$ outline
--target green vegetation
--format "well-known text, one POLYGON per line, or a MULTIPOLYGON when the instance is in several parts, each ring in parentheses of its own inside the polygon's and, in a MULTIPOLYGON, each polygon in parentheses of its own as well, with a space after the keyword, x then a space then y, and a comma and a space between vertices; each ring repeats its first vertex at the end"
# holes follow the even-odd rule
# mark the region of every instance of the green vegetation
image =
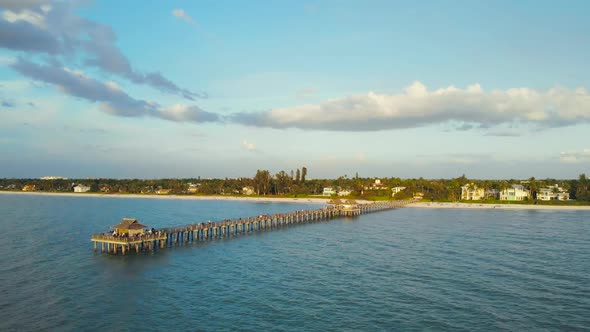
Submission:
POLYGON ((456 202, 461 200, 461 186, 472 183, 480 188, 502 190, 514 184, 521 184, 530 190, 533 198, 523 201, 514 202, 500 201, 492 198, 480 201, 464 201, 479 204, 483 203, 502 204, 516 203, 521 204, 542 204, 581 205, 590 203, 590 183, 585 174, 581 174, 578 179, 563 180, 530 178, 524 181, 512 179, 508 180, 487 180, 469 179, 464 176, 450 179, 417 179, 381 178, 381 186, 375 186, 375 178, 362 178, 357 175, 351 179, 346 175, 333 179, 307 179, 308 169, 304 167, 294 172, 281 171, 273 175, 267 170, 258 170, 253 178, 215 179, 190 178, 184 179, 73 179, 64 180, 16 179, 0 179, 0 190, 8 190, 21 191, 27 185, 35 185, 34 191, 61 192, 73 192, 73 185, 80 184, 90 187, 89 192, 127 194, 153 194, 162 193, 161 189, 170 189, 169 194, 184 195, 242 195, 248 191, 255 196, 268 196, 300 198, 321 197, 324 187, 350 190, 351 194, 343 198, 382 200, 392 199, 392 187, 405 187, 405 189, 395 195, 395 199, 408 199, 421 192, 425 201, 456 202), (542 201, 534 199, 539 189, 556 184, 567 190, 574 201, 542 201))

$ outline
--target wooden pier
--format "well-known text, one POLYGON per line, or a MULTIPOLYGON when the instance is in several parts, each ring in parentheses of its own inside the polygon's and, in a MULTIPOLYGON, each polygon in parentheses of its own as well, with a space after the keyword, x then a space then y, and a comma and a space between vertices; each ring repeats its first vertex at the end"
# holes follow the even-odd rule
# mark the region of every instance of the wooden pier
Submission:
POLYGON ((137 252, 144 251, 148 252, 198 241, 210 240, 259 231, 270 230, 290 225, 301 224, 323 221, 328 221, 335 218, 344 217, 352 217, 379 211, 400 208, 415 201, 389 201, 359 204, 354 201, 331 200, 329 206, 321 209, 296 211, 287 213, 281 213, 213 222, 205 222, 175 227, 146 230, 147 226, 139 224, 136 219, 125 219, 118 225, 111 227, 114 231, 110 233, 96 234, 92 235, 91 240, 94 244, 94 250, 98 251, 100 246, 101 252, 112 254, 125 254, 133 251, 137 252))

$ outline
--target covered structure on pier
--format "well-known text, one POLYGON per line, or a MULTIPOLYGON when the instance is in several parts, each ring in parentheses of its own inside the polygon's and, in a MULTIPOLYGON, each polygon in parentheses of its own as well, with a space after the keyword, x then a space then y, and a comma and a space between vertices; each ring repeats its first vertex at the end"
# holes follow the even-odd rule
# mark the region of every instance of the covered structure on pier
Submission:
POLYGON ((329 204, 340 210, 346 215, 354 216, 355 215, 360 215, 360 209, 361 211, 360 204, 356 201, 351 199, 343 201, 344 200, 337 199, 333 199, 328 202, 328 204, 329 204))
POLYGON ((342 205, 344 202, 342 200, 338 199, 333 199, 329 200, 327 204, 332 205, 334 205, 336 207, 342 205))
POLYGON ((148 226, 139 223, 137 219, 129 218, 123 218, 120 223, 110 228, 120 235, 125 234, 129 236, 139 235, 140 234, 144 234, 145 230, 148 226))

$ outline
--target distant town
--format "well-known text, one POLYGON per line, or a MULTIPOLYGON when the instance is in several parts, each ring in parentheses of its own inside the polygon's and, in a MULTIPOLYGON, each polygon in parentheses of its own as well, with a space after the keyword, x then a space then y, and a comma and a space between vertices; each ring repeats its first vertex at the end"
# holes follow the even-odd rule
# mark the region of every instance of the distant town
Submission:
POLYGON ((432 179, 370 178, 344 175, 334 179, 308 179, 306 167, 304 167, 290 172, 281 171, 273 175, 267 170, 258 170, 253 178, 203 179, 199 178, 175 179, 70 179, 58 176, 49 176, 33 179, 0 179, 0 191, 95 193, 108 194, 184 195, 276 196, 281 197, 344 197, 373 200, 406 199, 447 202, 456 201, 500 203, 507 202, 515 202, 525 204, 590 204, 590 183, 585 174, 581 174, 578 179, 567 180, 530 178, 525 180, 492 180, 470 179, 465 176, 449 179, 432 179))

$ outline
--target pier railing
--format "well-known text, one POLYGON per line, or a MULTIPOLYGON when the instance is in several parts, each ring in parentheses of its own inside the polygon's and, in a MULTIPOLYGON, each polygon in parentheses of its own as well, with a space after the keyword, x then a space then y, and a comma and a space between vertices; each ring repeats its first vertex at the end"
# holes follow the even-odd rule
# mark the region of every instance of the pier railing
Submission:
POLYGON ((91 239, 92 241, 107 242, 115 242, 130 243, 146 241, 152 241, 160 239, 166 237, 166 233, 162 231, 159 231, 153 234, 145 234, 138 236, 125 236, 117 235, 117 236, 110 234, 96 234, 92 235, 91 239))
POLYGON ((92 235, 91 239, 94 243, 94 249, 97 250, 97 244, 101 242, 103 253, 106 245, 106 251, 110 253, 129 252, 133 246, 136 251, 153 251, 157 248, 171 247, 201 240, 208 240, 259 231, 270 230, 284 226, 330 220, 339 217, 353 217, 368 213, 391 209, 400 208, 416 201, 414 200, 406 201, 387 201, 364 204, 348 203, 325 207, 321 209, 296 211, 285 213, 268 214, 250 217, 217 221, 211 221, 158 229, 154 233, 128 237, 106 233, 92 235))

